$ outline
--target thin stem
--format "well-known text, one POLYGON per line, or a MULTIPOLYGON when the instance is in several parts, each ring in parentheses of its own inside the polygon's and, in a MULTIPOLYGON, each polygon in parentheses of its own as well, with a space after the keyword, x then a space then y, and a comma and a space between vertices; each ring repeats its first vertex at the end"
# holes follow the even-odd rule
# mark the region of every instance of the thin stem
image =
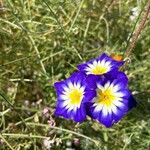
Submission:
MULTIPOLYGON (((48 8, 56 20, 57 24, 61 27, 60 28, 64 34, 67 40, 71 43, 72 43, 71 39, 69 38, 68 33, 67 34, 63 27, 57 16, 51 6, 44 0, 42 0, 48 8)), ((73 49, 76 53, 80 59, 81 61, 82 59, 82 58, 80 54, 76 48, 75 47, 74 45, 73 48, 73 49)), ((72 25, 69 30, 70 32, 70 30, 74 24, 77 18, 79 12, 78 12, 77 12, 76 16, 72 24, 72 25)), ((81 5, 80 3, 79 10, 77 11, 80 11, 81 8, 80 7, 81 7, 84 0, 82 0, 81 5)))
POLYGON ((2 116, 11 111, 10 107, 9 109, 5 110, 1 112, 0 111, 0 116, 2 116))
MULTIPOLYGON (((127 145, 130 143, 126 142, 122 150, 125 150, 127 146, 127 145)), ((132 133, 129 138, 130 141, 131 139, 134 134, 135 133, 132 133)))
POLYGON ((107 10, 110 10, 116 1, 117 0, 111 0, 110 4, 108 5, 107 10))
POLYGON ((84 0, 82 0, 80 3, 79 7, 73 21, 70 28, 69 27, 69 32, 70 32, 76 21, 82 7, 84 2, 84 0))
POLYGON ((135 24, 134 25, 131 33, 127 41, 127 44, 126 49, 128 47, 131 39, 135 30, 140 18, 143 11, 143 8, 145 7, 143 7, 140 12, 137 19, 136 20, 135 24))
POLYGON ((25 79, 18 78, 14 79, 9 79, 9 81, 14 82, 24 81, 25 82, 33 82, 33 80, 29 79, 25 79))
POLYGON ((0 135, 4 136, 7 136, 11 138, 33 138, 44 139, 49 138, 49 137, 38 135, 26 134, 22 134, 8 133, 3 133, 0 135))
MULTIPOLYGON (((30 122, 26 122, 26 125, 31 126, 36 126, 49 128, 62 131, 70 133, 76 135, 80 137, 82 137, 89 140, 93 142, 98 146, 99 145, 99 141, 93 139, 89 137, 79 133, 66 129, 52 126, 46 124, 34 123, 30 122)), ((3 133, 0 135, 5 136, 9 136, 11 138, 37 138, 44 139, 49 137, 38 135, 26 134, 22 134, 8 133, 3 133)))
POLYGON ((3 99, 5 101, 13 108, 14 108, 13 104, 11 104, 11 103, 1 91, 0 90, 0 95, 3 99))
POLYGON ((26 122, 27 125, 32 126, 36 126, 45 127, 53 129, 62 131, 70 133, 76 135, 80 137, 82 137, 89 140, 93 142, 98 146, 99 145, 99 141, 93 139, 89 137, 79 133, 66 129, 52 126, 46 124, 42 124, 38 123, 39 124, 36 123, 26 122))
POLYGON ((102 12, 101 17, 100 15, 100 19, 104 17, 107 11, 108 12, 109 12, 115 3, 115 0, 111 0, 111 2, 107 4, 102 12))
MULTIPOLYGON (((0 90, 0 95, 3 99, 6 103, 7 102, 12 109, 13 110, 17 113, 19 117, 25 125, 26 126, 25 120, 24 120, 20 114, 20 112, 19 114, 13 105, 7 98, 3 93, 2 94, 0 90)), ((25 114, 26 114, 26 113, 25 112, 25 114)))
POLYGON ((33 40, 32 36, 28 35, 29 39, 30 39, 33 46, 36 52, 40 62, 40 64, 44 73, 47 74, 45 67, 41 59, 41 56, 39 51, 36 45, 34 40, 33 40))
MULTIPOLYGON (((4 64, 0 65, 0 67, 6 66, 16 62, 22 61, 28 59, 32 59, 32 57, 39 55, 36 53, 37 54, 32 54, 34 55, 24 57, 11 61, 4 64)), ((65 50, 61 50, 63 51, 60 51, 49 56, 45 58, 44 58, 41 60, 42 62, 46 60, 59 54, 63 52, 65 50)), ((43 52, 39 52, 40 56, 43 52)))
POLYGON ((7 141, 3 136, 4 135, 0 134, 0 138, 4 141, 11 150, 15 150, 13 148, 7 141))
POLYGON ((0 22, 1 21, 5 23, 8 24, 14 28, 17 29, 22 30, 22 28, 15 24, 11 22, 4 19, 0 18, 0 22))
MULTIPOLYGON (((25 119, 24 118, 24 122, 23 120, 16 123, 15 122, 15 126, 17 126, 23 123, 24 123, 25 120, 25 122, 33 119, 35 115, 34 113, 34 115, 25 119)), ((9 130, 10 126, 9 126, 4 130, 2 131, 3 133, 9 130)))
POLYGON ((134 48, 140 34, 143 29, 144 29, 146 22, 148 19, 150 11, 150 3, 148 3, 146 7, 146 9, 141 18, 142 18, 141 23, 140 21, 139 25, 133 34, 132 39, 131 37, 131 42, 130 42, 128 47, 125 53, 125 57, 129 57, 131 53, 134 48))
POLYGON ((84 38, 86 38, 88 31, 91 21, 91 19, 90 17, 87 21, 86 29, 85 30, 84 34, 84 38))
POLYGON ((46 0, 40 0, 40 1, 45 3, 46 7, 47 6, 51 13, 54 17, 55 18, 57 23, 60 27, 62 31, 67 38, 68 40, 68 36, 61 23, 58 19, 57 15, 55 13, 51 7, 47 2, 46 0))

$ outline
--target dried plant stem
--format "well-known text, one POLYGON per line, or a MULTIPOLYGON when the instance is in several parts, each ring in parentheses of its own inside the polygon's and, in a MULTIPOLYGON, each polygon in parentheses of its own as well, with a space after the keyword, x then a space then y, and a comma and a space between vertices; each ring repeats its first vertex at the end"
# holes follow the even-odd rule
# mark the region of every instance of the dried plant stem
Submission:
POLYGON ((128 47, 127 48, 126 53, 125 51, 125 56, 126 58, 130 56, 131 53, 135 46, 136 42, 137 41, 140 34, 143 29, 144 29, 146 22, 148 19, 150 11, 150 2, 149 2, 146 7, 146 10, 144 11, 142 16, 141 17, 142 19, 137 28, 133 34, 132 39, 131 37, 131 42, 130 42, 128 47))

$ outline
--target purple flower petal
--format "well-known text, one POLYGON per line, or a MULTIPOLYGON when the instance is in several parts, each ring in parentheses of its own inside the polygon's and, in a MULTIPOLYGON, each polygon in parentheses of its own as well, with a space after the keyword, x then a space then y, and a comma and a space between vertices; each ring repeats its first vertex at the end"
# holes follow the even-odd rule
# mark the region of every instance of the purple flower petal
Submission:
POLYGON ((57 101, 55 113, 56 116, 63 116, 63 117, 68 119, 72 119, 76 122, 81 122, 85 120, 86 118, 86 111, 85 107, 86 107, 84 103, 87 102, 88 102, 95 97, 96 94, 95 91, 94 91, 87 87, 86 78, 86 74, 81 72, 75 72, 67 79, 63 81, 55 83, 55 85, 57 96, 57 101))
POLYGON ((80 71, 86 73, 87 75, 91 74, 98 75, 103 75, 109 72, 115 70, 113 69, 117 69, 125 63, 122 61, 117 61, 113 59, 104 53, 102 55, 97 58, 91 60, 85 63, 81 64, 77 66, 80 71), (98 71, 98 73, 96 70, 96 74, 91 71, 90 72, 91 68, 94 69, 97 65, 99 69, 100 68, 101 68, 100 70, 102 71, 98 71), (101 70, 103 67, 104 70, 104 68, 107 70, 103 71, 101 70))
POLYGON ((96 95, 93 99, 97 100, 90 103, 87 103, 87 107, 86 105, 88 115, 97 120, 105 126, 107 127, 111 127, 113 124, 117 122, 123 118, 123 116, 127 114, 128 111, 132 108, 136 106, 136 102, 127 87, 127 83, 126 80, 121 80, 117 78, 112 79, 112 77, 109 81, 109 79, 104 77, 103 80, 103 82, 98 80, 98 78, 96 81, 96 85, 90 87, 93 87, 93 91, 95 88, 96 94, 96 95), (101 93, 96 93, 99 92, 101 93))
POLYGON ((98 121, 104 125, 106 125, 104 126, 108 128, 111 127, 113 124, 113 119, 111 114, 109 114, 106 116, 102 115, 102 112, 98 120, 98 121))
POLYGON ((85 94, 83 95, 85 96, 83 101, 85 102, 89 102, 92 101, 93 97, 97 96, 96 95, 96 91, 94 90, 86 90, 85 94))
POLYGON ((85 120, 86 116, 86 111, 84 106, 83 105, 79 108, 81 109, 77 109, 76 114, 74 116, 74 120, 77 122, 83 122, 85 120))

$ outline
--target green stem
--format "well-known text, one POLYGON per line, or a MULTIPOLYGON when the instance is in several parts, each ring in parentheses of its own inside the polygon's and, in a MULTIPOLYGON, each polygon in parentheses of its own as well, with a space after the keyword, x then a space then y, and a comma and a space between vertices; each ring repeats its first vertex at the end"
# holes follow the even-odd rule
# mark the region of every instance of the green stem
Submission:
POLYGON ((40 63, 41 66, 44 73, 45 74, 47 74, 45 67, 41 59, 41 56, 39 51, 36 45, 34 40, 31 35, 28 34, 28 36, 31 42, 36 53, 39 59, 40 63))
POLYGON ((35 138, 42 139, 49 138, 49 137, 38 135, 26 134, 22 134, 8 133, 2 133, 2 136, 9 136, 11 138, 35 138))
POLYGON ((68 40, 68 36, 63 27, 60 21, 59 21, 57 16, 50 5, 48 4, 46 0, 41 0, 43 1, 40 0, 40 1, 45 3, 46 7, 47 6, 51 13, 54 17, 55 18, 57 23, 60 27, 62 31, 68 40))
POLYGON ((79 7, 73 21, 72 22, 70 29, 69 27, 69 32, 70 32, 76 21, 82 7, 84 2, 84 0, 82 0, 80 3, 79 7))
POLYGON ((9 109, 8 109, 4 111, 0 112, 0 116, 2 116, 11 111, 10 107, 9 109))
POLYGON ((3 136, 4 135, 0 134, 0 138, 4 141, 11 150, 15 150, 13 148, 7 141, 3 136))
POLYGON ((70 133, 76 135, 80 137, 82 137, 89 140, 93 142, 98 146, 100 142, 89 137, 79 133, 66 129, 52 126, 46 124, 42 124, 38 123, 39 124, 36 123, 26 122, 27 125, 32 126, 36 126, 49 128, 62 131, 70 133))

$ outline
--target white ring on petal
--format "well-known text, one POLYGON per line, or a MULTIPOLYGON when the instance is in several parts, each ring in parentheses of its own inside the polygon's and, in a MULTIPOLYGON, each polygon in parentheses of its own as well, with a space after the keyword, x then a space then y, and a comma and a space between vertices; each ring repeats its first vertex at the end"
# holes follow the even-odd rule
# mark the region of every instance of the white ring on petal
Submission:
POLYGON ((74 88, 74 87, 73 83, 69 81, 68 84, 68 88, 70 89, 74 88))
POLYGON ((102 114, 103 116, 107 116, 108 115, 108 111, 107 106, 104 105, 102 110, 102 114))
POLYGON ((104 59, 100 62, 101 66, 105 66, 106 60, 104 59))
POLYGON ((93 65, 95 68, 97 65, 98 64, 96 60, 94 60, 93 65))
POLYGON ((114 92, 115 96, 120 97, 126 96, 125 95, 125 93, 124 93, 120 91, 121 92, 114 92))
POLYGON ((81 103, 84 96, 84 92, 85 88, 83 85, 82 87, 80 82, 76 82, 72 83, 70 80, 67 84, 67 86, 63 86, 64 91, 61 93, 64 93, 60 95, 60 97, 62 101, 61 107, 69 110, 66 111, 68 112, 72 110, 75 111, 79 108, 80 108, 81 103), (77 90, 82 93, 82 96, 80 97, 81 101, 78 102, 80 103, 77 103, 71 104, 70 93, 71 92, 74 90, 77 90))
POLYGON ((121 102, 117 100, 113 101, 113 104, 118 107, 124 107, 124 103, 121 102))
POLYGON ((103 104, 99 104, 95 107, 95 111, 101 111, 103 109, 104 105, 103 104))
POLYGON ((111 109, 114 114, 117 114, 118 113, 118 109, 117 109, 116 105, 112 104, 111 109))
POLYGON ((62 94, 61 96, 60 94, 60 98, 63 100, 68 100, 68 99, 67 95, 62 94))

